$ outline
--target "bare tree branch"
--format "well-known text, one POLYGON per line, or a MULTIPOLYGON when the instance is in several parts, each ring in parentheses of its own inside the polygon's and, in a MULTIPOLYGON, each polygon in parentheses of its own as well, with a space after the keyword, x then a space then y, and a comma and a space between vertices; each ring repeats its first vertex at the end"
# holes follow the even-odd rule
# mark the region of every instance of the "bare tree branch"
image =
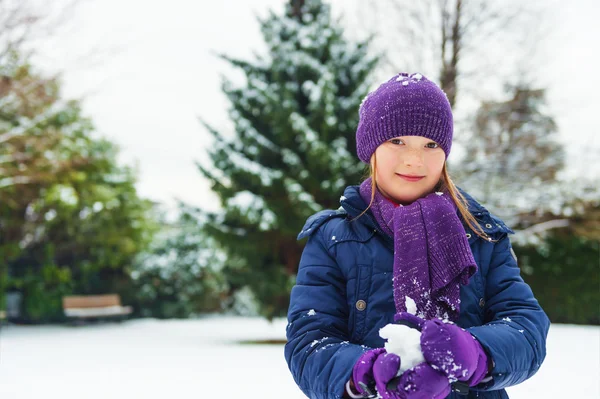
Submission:
POLYGON ((83 0, 74 0, 62 1, 60 5, 53 4, 41 9, 40 4, 29 0, 4 0, 0 2, 0 62, 13 51, 23 51, 27 44, 31 43, 37 40, 43 40, 52 35, 59 29, 66 25, 71 18, 75 9, 83 0))
POLYGON ((37 115, 32 119, 27 119, 23 121, 23 124, 15 127, 9 131, 0 135, 0 144, 4 144, 10 140, 16 137, 24 135, 36 126, 45 121, 55 114, 56 110, 61 107, 58 105, 50 108, 41 114, 37 115))
POLYGON ((557 228, 562 228, 566 227, 570 225, 569 219, 556 219, 554 220, 547 221, 540 223, 536 224, 525 229, 517 231, 516 233, 526 234, 527 235, 536 234, 557 228))
POLYGON ((17 185, 20 185, 32 183, 32 181, 31 177, 27 176, 10 176, 12 177, 0 178, 0 189, 2 189, 17 185))
POLYGON ((416 2, 408 0, 381 0, 371 3, 376 7, 378 20, 375 25, 383 32, 395 31, 398 39, 393 42, 393 51, 389 51, 389 61, 381 65, 381 68, 398 70, 399 64, 406 64, 407 59, 412 60, 415 69, 423 70, 426 65, 429 71, 437 74, 442 87, 449 97, 451 104, 455 106, 459 97, 458 91, 464 90, 467 98, 476 94, 481 82, 493 75, 497 82, 506 81, 509 73, 515 76, 515 67, 520 59, 532 59, 532 52, 525 53, 525 42, 530 43, 537 41, 527 32, 541 20, 537 17, 540 11, 530 4, 520 2, 500 3, 489 0, 429 0, 416 2), (508 53, 510 60, 502 63, 497 53, 489 51, 490 45, 509 46, 518 50, 508 53), (393 25, 387 26, 386 21, 394 21, 393 25), (386 11, 385 15, 379 11, 384 7, 386 11))

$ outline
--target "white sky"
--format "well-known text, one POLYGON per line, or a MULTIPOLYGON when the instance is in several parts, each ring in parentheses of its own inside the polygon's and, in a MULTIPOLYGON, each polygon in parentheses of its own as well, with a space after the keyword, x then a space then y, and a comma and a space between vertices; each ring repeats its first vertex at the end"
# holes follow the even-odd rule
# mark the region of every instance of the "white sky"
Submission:
MULTIPOLYGON (((175 197, 210 210, 218 209, 217 200, 195 167, 194 161, 206 161, 205 149, 210 137, 198 121, 199 116, 224 132, 230 128, 226 112, 228 104, 220 90, 220 74, 236 78, 236 72, 211 53, 216 50, 235 57, 251 60, 253 52, 262 52, 264 45, 254 14, 264 16, 269 8, 282 13, 284 0, 224 0, 217 2, 201 1, 84 0, 60 34, 42 47, 43 57, 39 58, 40 65, 54 71, 63 71, 66 97, 84 98, 84 112, 92 118, 99 132, 118 144, 122 150, 121 162, 139 165, 139 195, 173 206, 175 197)), ((553 0, 540 0, 551 12, 552 30, 540 45, 547 61, 539 71, 539 83, 549 87, 549 104, 561 130, 561 137, 568 146, 570 170, 574 173, 589 171, 590 163, 596 163, 600 144, 597 116, 600 105, 600 97, 596 95, 600 82, 597 44, 600 39, 600 24, 596 23, 600 8, 600 2, 593 0, 575 0, 568 2, 553 0)), ((345 13, 350 34, 359 30, 354 24, 361 16, 358 0, 332 0, 334 14, 345 13)), ((376 46, 386 46, 381 40, 376 46)))

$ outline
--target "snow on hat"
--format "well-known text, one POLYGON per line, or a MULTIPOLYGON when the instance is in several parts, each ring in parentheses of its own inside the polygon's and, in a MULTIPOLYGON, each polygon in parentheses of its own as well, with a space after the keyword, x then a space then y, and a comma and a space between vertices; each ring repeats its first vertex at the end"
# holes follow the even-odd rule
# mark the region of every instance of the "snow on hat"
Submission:
POLYGON ((395 137, 412 135, 426 137, 436 142, 444 151, 447 159, 450 152, 453 134, 453 119, 451 107, 446 95, 435 83, 418 73, 400 73, 381 85, 375 90, 367 95, 359 109, 359 122, 356 134, 357 152, 359 159, 368 164, 372 155, 380 144, 395 137))

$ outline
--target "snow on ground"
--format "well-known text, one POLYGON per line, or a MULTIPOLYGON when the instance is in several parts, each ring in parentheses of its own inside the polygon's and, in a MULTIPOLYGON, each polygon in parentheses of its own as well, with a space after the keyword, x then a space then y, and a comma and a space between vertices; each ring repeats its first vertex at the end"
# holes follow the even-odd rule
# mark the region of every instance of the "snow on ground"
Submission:
MULTIPOLYGON (((237 341, 244 340, 281 339, 285 337, 286 320, 278 319, 271 324, 263 319, 222 316, 213 316, 194 320, 179 320, 161 321, 153 319, 130 320, 121 324, 109 323, 75 327, 63 326, 6 326, 0 330, 0 398, 23 399, 43 398, 50 399, 141 398, 145 399, 222 397, 227 398, 273 398, 300 399, 305 397, 296 386, 289 372, 283 356, 283 345, 242 345, 237 341)), ((585 398, 596 399, 600 397, 600 327, 564 325, 554 324, 551 328, 548 339, 548 356, 540 371, 533 378, 508 390, 512 399, 553 398, 585 398)))

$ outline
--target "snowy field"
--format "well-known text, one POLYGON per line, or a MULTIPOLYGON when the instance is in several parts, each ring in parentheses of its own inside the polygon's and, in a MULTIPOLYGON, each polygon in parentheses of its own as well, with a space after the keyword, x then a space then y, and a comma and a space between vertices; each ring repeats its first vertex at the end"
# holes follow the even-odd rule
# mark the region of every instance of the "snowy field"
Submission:
MULTIPOLYGON (((272 324, 257 318, 215 316, 194 320, 161 321, 152 319, 133 320, 118 324, 109 323, 76 327, 60 326, 6 326, 0 330, 0 398, 7 399, 59 398, 64 399, 110 398, 115 399, 203 398, 216 397, 223 398, 300 399, 304 397, 294 383, 283 357, 283 345, 257 345, 239 344, 239 340, 283 339, 286 321, 280 318, 272 324)), ((540 371, 532 379, 508 390, 512 399, 553 398, 600 398, 600 327, 564 325, 552 325, 548 340, 548 356, 540 371)))

